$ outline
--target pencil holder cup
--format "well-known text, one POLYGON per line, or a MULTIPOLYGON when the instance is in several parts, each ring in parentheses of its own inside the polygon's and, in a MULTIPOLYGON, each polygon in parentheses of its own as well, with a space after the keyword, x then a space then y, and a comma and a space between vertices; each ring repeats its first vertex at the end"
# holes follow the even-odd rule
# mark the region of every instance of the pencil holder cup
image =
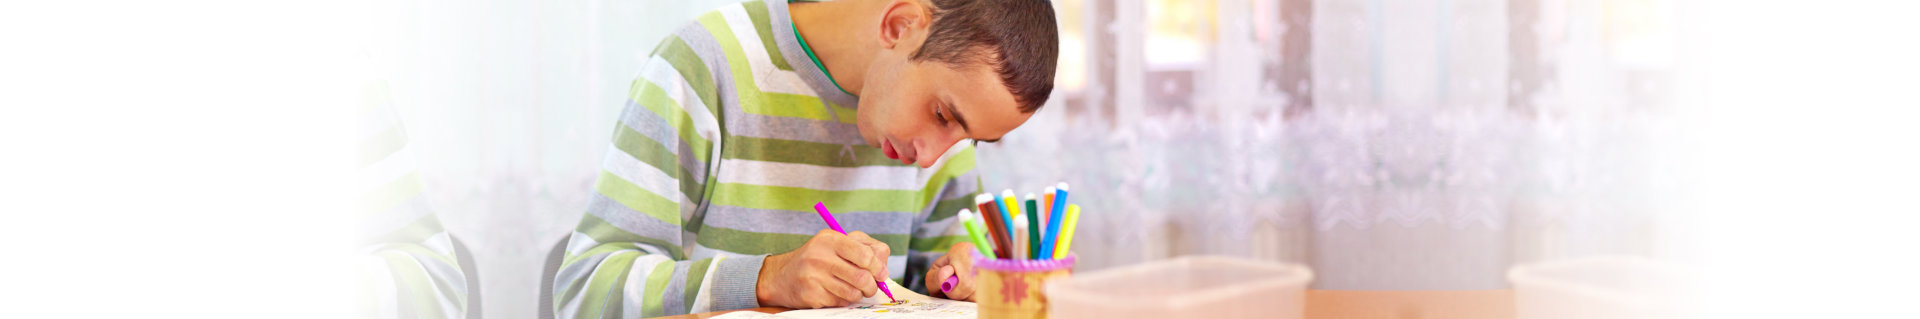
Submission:
POLYGON ((1065 259, 1030 260, 988 259, 976 256, 975 260, 977 289, 975 293, 980 318, 1046 318, 1048 301, 1043 288, 1048 281, 1069 279, 1076 257, 1070 254, 1065 259))

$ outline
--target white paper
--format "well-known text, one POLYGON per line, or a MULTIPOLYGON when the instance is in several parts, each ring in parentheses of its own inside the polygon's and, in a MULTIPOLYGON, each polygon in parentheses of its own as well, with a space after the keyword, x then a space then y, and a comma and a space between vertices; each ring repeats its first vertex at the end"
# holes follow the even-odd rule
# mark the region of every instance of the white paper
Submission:
POLYGON ((770 314, 748 311, 735 312, 715 317, 715 319, 756 319, 771 318, 794 319, 866 319, 909 318, 956 319, 977 317, 977 306, 974 302, 957 301, 930 297, 913 292, 890 280, 886 283, 900 302, 896 303, 888 302, 886 295, 877 293, 872 297, 865 298, 845 307, 789 311, 776 314, 770 314))
POLYGON ((737 311, 728 313, 718 316, 710 317, 710 319, 758 319, 783 318, 776 315, 747 310, 737 311))

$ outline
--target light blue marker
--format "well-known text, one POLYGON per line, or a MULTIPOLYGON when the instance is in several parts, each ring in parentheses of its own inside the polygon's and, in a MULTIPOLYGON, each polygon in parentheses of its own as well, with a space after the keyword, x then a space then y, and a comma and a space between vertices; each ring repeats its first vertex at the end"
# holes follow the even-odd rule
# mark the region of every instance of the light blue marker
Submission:
POLYGON ((1068 185, 1062 181, 1055 189, 1055 194, 1047 223, 1048 223, 1042 247, 1042 258, 1046 258, 1050 259, 1054 255, 1053 250, 1057 244, 1056 240, 1061 227, 1063 213, 1066 209, 1068 197, 1068 185))

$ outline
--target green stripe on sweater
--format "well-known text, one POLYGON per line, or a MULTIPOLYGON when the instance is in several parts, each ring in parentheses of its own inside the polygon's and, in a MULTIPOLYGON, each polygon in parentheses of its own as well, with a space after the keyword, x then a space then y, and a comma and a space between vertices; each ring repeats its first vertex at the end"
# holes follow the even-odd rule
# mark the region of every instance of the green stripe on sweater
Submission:
POLYGON ((674 36, 663 40, 661 47, 652 53, 669 62, 682 77, 696 92, 712 114, 720 114, 720 101, 716 87, 716 81, 710 72, 708 67, 692 48, 681 38, 674 36))
POLYGON ((754 25, 762 46, 770 58, 772 64, 781 70, 792 71, 793 69, 779 50, 772 33, 768 9, 764 3, 759 1, 741 3, 754 25))
POLYGON ((909 166, 886 157, 881 149, 862 144, 856 145, 832 144, 793 140, 762 138, 743 136, 730 136, 722 152, 723 159, 742 159, 773 162, 806 164, 835 167, 884 166, 909 166))
POLYGON ((642 317, 654 317, 664 315, 663 296, 667 283, 675 269, 675 261, 667 260, 656 264, 645 279, 645 295, 643 300, 642 317))
POLYGON ((585 294, 579 295, 587 299, 581 300, 579 318, 601 318, 607 307, 621 307, 624 303, 614 298, 623 294, 627 274, 635 259, 644 254, 637 252, 630 253, 616 253, 601 261, 589 278, 585 288, 585 294))
POLYGON ((603 171, 593 187, 601 194, 629 208, 666 223, 679 226, 682 222, 679 216, 680 212, 679 205, 673 201, 638 186, 618 176, 603 171))
POLYGON ((803 188, 732 183, 722 183, 716 187, 715 194, 710 201, 710 205, 723 205, 747 208, 804 211, 812 211, 814 202, 824 202, 830 210, 838 212, 886 212, 917 213, 925 206, 911 201, 921 192, 902 190, 872 190, 828 191, 803 188))
POLYGON ((626 123, 630 125, 642 126, 649 125, 664 125, 674 128, 680 140, 688 145, 697 158, 708 158, 711 148, 710 142, 696 132, 690 116, 680 103, 672 100, 665 88, 644 79, 636 79, 629 90, 634 92, 630 99, 648 109, 661 119, 668 121, 667 123, 626 123))
MULTIPOLYGON (((812 235, 773 233, 765 233, 737 230, 708 225, 703 230, 696 241, 705 247, 743 255, 777 254, 792 251, 811 239, 812 235)), ((907 253, 910 236, 906 234, 869 234, 873 238, 889 245, 891 256, 903 256, 907 253)))

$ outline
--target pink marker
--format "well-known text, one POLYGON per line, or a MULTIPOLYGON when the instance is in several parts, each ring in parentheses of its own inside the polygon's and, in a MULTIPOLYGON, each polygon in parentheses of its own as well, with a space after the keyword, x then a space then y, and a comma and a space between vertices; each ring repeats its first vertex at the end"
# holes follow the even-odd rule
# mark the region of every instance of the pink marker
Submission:
MULTIPOLYGON (((846 233, 837 222, 837 221, 828 210, 825 206, 823 202, 817 202, 814 207, 818 213, 829 226, 835 231, 844 234, 846 233)), ((890 301, 897 302, 897 299, 894 298, 884 281, 876 281, 878 288, 889 297, 890 301)))
POLYGON ((957 284, 958 279, 957 275, 953 275, 944 281, 941 286, 941 291, 944 293, 950 293, 957 284))

